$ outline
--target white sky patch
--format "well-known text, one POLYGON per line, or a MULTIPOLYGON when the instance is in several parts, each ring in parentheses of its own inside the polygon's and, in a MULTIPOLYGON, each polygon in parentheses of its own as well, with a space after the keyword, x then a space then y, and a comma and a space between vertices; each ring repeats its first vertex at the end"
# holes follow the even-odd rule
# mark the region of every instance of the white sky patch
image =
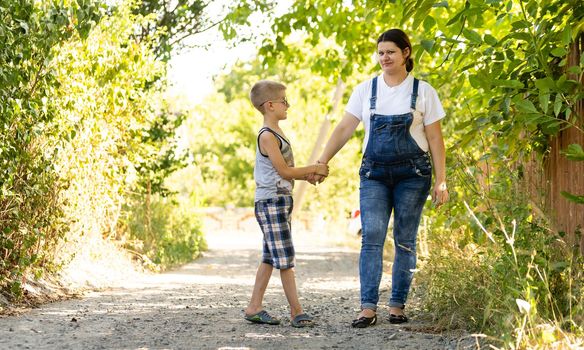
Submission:
MULTIPOLYGON (((223 38, 217 26, 203 33, 190 37, 190 43, 195 43, 200 46, 209 46, 185 49, 170 60, 169 74, 169 91, 171 95, 177 95, 186 97, 190 103, 196 104, 201 102, 206 96, 214 91, 213 77, 222 71, 228 69, 239 60, 250 60, 255 56, 263 38, 270 30, 270 23, 265 22, 266 16, 260 13, 254 13, 250 18, 251 28, 247 28, 242 34, 246 36, 252 31, 256 36, 255 40, 233 44, 228 44, 223 38)), ((225 0, 213 1, 207 9, 210 18, 221 18, 223 7, 229 3, 225 0)), ((277 16, 285 12, 291 5, 291 0, 278 2, 275 11, 277 16)))

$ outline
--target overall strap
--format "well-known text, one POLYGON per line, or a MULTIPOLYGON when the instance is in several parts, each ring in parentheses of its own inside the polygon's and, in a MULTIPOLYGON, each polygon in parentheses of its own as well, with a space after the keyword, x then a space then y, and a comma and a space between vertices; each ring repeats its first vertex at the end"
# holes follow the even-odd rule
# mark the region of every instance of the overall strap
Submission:
POLYGON ((377 76, 373 78, 372 83, 372 90, 370 100, 370 110, 372 116, 376 107, 377 91, 377 82, 378 78, 377 76))
POLYGON ((416 104, 418 95, 418 91, 419 81, 417 78, 414 78, 413 89, 411 99, 411 109, 414 110, 416 109, 416 104))

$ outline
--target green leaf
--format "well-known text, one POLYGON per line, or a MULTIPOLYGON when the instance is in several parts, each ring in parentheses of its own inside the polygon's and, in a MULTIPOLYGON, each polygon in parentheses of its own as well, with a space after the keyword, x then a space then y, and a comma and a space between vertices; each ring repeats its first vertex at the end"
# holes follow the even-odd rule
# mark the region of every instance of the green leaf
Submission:
POLYGON ((502 40, 501 38, 500 42, 504 42, 508 40, 509 39, 515 38, 519 40, 522 40, 527 42, 531 42, 532 40, 532 38, 530 34, 523 32, 513 32, 513 33, 506 35, 502 40))
POLYGON ((584 204, 584 196, 580 195, 575 195, 565 191, 561 191, 561 195, 573 202, 580 204, 584 204))
POLYGON ((495 79, 497 80, 493 80, 493 84, 497 86, 513 88, 516 89, 520 89, 524 87, 524 84, 521 82, 517 80, 501 80, 495 79))
POLYGON ((583 70, 582 69, 580 66, 570 66, 566 71, 567 73, 576 75, 581 74, 583 70))
POLYGON ((540 105, 544 113, 547 114, 548 108, 549 106, 550 94, 540 94, 538 98, 539 100, 540 105))
POLYGON ((552 270, 560 272, 566 269, 569 265, 566 261, 560 261, 552 263, 551 262, 550 266, 552 270))
POLYGON ((555 88, 555 84, 554 80, 550 77, 546 77, 546 78, 536 80, 535 84, 538 89, 542 91, 548 91, 555 88))
POLYGON ((571 42, 571 29, 570 25, 566 25, 563 32, 562 33, 562 44, 565 45, 569 45, 571 42))
POLYGON ((469 81, 469 82, 473 88, 477 89, 481 88, 482 82, 481 78, 477 75, 471 75, 468 77, 469 81))
POLYGON ((495 46, 498 42, 496 38, 489 34, 485 34, 483 38, 483 39, 488 45, 495 46))
POLYGON ((436 24, 436 20, 431 16, 427 16, 424 21, 423 24, 425 31, 430 31, 436 24))
POLYGON ((584 161, 584 151, 581 145, 577 144, 573 144, 569 145, 567 150, 562 152, 562 154, 564 154, 568 160, 577 161, 584 161))
POLYGON ((470 41, 477 44, 481 44, 482 42, 481 36, 475 31, 465 28, 463 30, 463 34, 465 38, 466 38, 470 41))
POLYGON ((530 25, 529 22, 528 22, 524 20, 518 20, 520 21, 516 21, 511 24, 513 29, 516 30, 520 29, 529 28, 530 25))
POLYGON ((421 46, 429 53, 433 53, 433 47, 435 43, 435 41, 433 40, 422 40, 421 42, 421 46))
POLYGON ((1 248, 4 248, 8 250, 10 250, 14 248, 14 242, 12 240, 8 239, 6 239, 3 243, 4 246, 1 248))
POLYGON ((11 283, 10 289, 11 293, 16 296, 19 297, 22 295, 22 291, 21 284, 19 281, 15 281, 11 283))
POLYGON ((459 21, 460 19, 466 11, 466 9, 464 9, 461 11, 453 17, 447 22, 446 26, 449 26, 459 21))
POLYGON ((568 52, 565 48, 560 47, 553 49, 551 52, 552 55, 556 57, 562 57, 566 56, 568 52))
MULTIPOLYGON (((563 122, 562 120, 554 118, 546 118, 544 117, 543 121, 541 121, 540 126, 542 132, 547 135, 555 135, 559 132, 563 122)), ((543 119, 539 118, 539 121, 543 119)))
POLYGON ((561 94, 557 93, 556 96, 554 104, 554 114, 557 118, 561 110, 563 103, 561 96, 561 94))
POLYGON ((448 1, 442 1, 440 2, 435 3, 431 6, 435 8, 441 7, 445 8, 449 8, 448 1))
POLYGON ((415 61, 416 63, 420 63, 422 56, 424 52, 424 50, 414 50, 416 53, 415 57, 415 61))
POLYGON ((518 100, 514 101, 519 111, 529 113, 538 113, 537 109, 531 101, 521 99, 523 100, 518 100))

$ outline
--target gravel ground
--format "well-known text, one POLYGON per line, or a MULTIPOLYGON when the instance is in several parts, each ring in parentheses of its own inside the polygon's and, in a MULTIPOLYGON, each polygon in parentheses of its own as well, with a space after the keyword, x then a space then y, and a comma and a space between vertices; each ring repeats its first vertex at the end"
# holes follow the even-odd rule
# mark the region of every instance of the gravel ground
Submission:
MULTIPOLYGON (((476 339, 470 335, 437 334, 414 305, 408 307, 411 322, 406 325, 391 325, 387 320, 387 307, 380 308, 378 325, 365 329, 351 329, 350 322, 357 314, 359 305, 358 252, 355 248, 338 248, 308 232, 301 232, 295 236, 297 255, 296 277, 302 304, 306 311, 315 316, 317 325, 309 329, 297 329, 290 326, 287 306, 278 273, 274 272, 264 300, 266 310, 285 321, 279 326, 256 325, 243 320, 243 311, 249 299, 260 254, 260 239, 258 230, 216 233, 208 237, 210 250, 201 258, 169 273, 130 276, 115 288, 85 294, 82 298, 47 304, 19 315, 0 318, 0 349, 288 349, 477 349, 476 339)), ((384 287, 381 294, 382 300, 388 299, 389 289, 384 287)), ((389 276, 384 276, 382 285, 389 286, 389 276)))

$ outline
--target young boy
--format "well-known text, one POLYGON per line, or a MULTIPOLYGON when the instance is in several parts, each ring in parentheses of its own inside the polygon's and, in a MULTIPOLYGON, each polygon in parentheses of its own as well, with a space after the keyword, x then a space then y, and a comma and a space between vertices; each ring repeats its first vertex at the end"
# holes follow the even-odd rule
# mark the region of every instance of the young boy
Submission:
POLYGON ((324 164, 317 164, 305 167, 295 167, 291 146, 280 127, 278 122, 287 118, 287 111, 290 106, 286 98, 284 85, 276 82, 263 80, 257 83, 251 88, 250 99, 255 108, 262 113, 264 121, 263 126, 258 133, 254 174, 256 184, 255 201, 255 215, 263 233, 263 257, 257 271, 255 283, 250 303, 245 311, 245 319, 254 323, 277 325, 281 321, 266 312, 262 305, 263 299, 273 268, 279 269, 283 288, 290 307, 291 325, 295 327, 313 326, 313 318, 303 311, 298 299, 294 273, 295 255, 291 234, 291 214, 293 206, 292 193, 294 179, 306 179, 310 176, 320 175, 328 176, 328 167, 324 164))

